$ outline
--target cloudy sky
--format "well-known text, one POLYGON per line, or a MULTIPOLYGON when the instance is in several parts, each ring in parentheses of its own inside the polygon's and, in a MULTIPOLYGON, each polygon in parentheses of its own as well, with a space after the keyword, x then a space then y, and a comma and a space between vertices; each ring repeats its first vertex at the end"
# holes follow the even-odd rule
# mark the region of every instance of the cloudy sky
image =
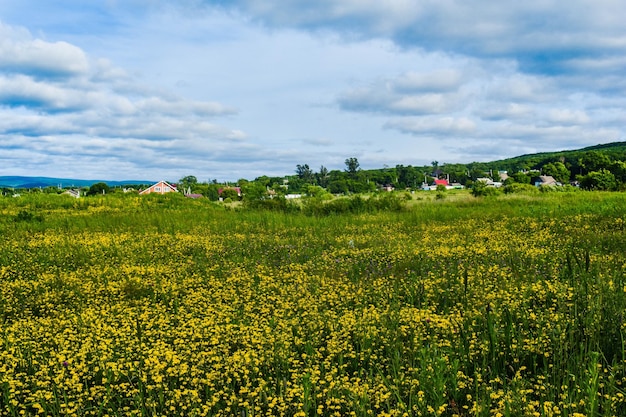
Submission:
POLYGON ((297 164, 308 164, 312 168, 345 169, 344 159, 356 156, 364 169, 398 165, 486 161, 529 153, 569 149, 626 139, 626 2, 619 0, 526 0, 522 2, 475 0, 103 0, 0 1, 0 174, 112 180, 172 180, 193 174, 201 181, 293 174, 297 164))

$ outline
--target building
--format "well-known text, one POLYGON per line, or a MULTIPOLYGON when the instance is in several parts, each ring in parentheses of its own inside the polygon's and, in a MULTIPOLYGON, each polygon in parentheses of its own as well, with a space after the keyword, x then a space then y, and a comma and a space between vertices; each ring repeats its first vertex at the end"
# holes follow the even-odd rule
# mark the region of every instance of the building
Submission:
POLYGON ((153 193, 162 194, 173 192, 177 192, 177 188, 170 184, 165 181, 160 181, 146 189, 141 191, 139 194, 141 195, 153 193))

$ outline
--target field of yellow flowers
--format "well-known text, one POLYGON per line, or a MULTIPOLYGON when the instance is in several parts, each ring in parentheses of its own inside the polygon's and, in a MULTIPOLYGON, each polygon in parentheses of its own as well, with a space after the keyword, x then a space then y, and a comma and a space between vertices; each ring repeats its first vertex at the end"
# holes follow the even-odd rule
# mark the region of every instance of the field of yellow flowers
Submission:
POLYGON ((565 193, 557 195, 423 202, 400 212, 316 217, 301 214, 225 209, 212 203, 170 198, 100 196, 77 200, 62 196, 25 196, 0 202, 0 415, 99 416, 563 416, 626 416, 626 336, 626 198, 623 194, 565 193))

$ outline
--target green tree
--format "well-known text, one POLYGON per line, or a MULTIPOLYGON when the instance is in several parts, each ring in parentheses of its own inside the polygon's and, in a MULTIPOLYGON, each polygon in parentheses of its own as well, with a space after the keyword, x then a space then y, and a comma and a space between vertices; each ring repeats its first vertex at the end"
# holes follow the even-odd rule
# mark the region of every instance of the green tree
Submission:
POLYGON ((614 161, 611 165, 609 169, 614 175, 617 181, 621 183, 626 183, 626 162, 620 161, 614 161))
POLYGON ((561 162, 550 162, 552 163, 545 164, 542 168, 542 174, 545 175, 551 176, 558 182, 562 184, 568 184, 571 174, 568 168, 561 162))
POLYGON ((521 172, 516 172, 509 177, 512 178, 514 182, 522 184, 530 184, 531 182, 531 177, 525 173, 520 171, 521 172))
POLYGON ((602 169, 608 169, 611 163, 610 158, 605 154, 601 152, 597 151, 589 151, 584 154, 579 160, 579 164, 583 169, 585 173, 589 173, 593 171, 598 171, 598 172, 602 169))
POLYGON ((352 177, 356 176, 356 173, 359 171, 360 165, 357 158, 356 157, 352 157, 345 160, 346 170, 352 177))
POLYGON ((178 181, 178 187, 176 187, 184 193, 191 192, 197 191, 195 189, 198 182, 197 178, 194 176, 185 176, 178 181))
POLYGON ((100 183, 95 183, 90 186, 87 195, 107 194, 110 190, 110 188, 107 184, 103 182, 98 182, 100 183))
POLYGON ((261 183, 254 181, 255 182, 250 182, 242 187, 243 200, 246 202, 263 200, 268 197, 267 188, 261 183))
POLYGON ((410 165, 406 167, 402 165, 396 165, 395 169, 397 174, 397 186, 400 188, 404 188, 408 187, 415 188, 422 182, 423 175, 410 165))
POLYGON ((314 176, 313 170, 310 168, 308 164, 300 165, 299 163, 296 167, 296 172, 299 179, 304 183, 309 184, 313 182, 314 176))
POLYGON ((332 198, 332 197, 325 189, 320 186, 314 185, 309 185, 307 188, 306 192, 309 197, 316 199, 322 199, 320 200, 327 199, 332 198))
POLYGON ((319 173, 317 175, 317 181, 318 183, 321 187, 326 188, 328 184, 329 180, 329 172, 327 168, 322 165, 321 165, 319 173))
POLYGON ((348 192, 349 190, 347 182, 345 179, 336 179, 338 180, 334 180, 329 183, 328 188, 329 192, 333 193, 334 194, 344 194, 348 192))
POLYGON ((580 180, 580 184, 581 188, 588 190, 601 190, 608 191, 615 190, 617 186, 617 182, 614 175, 609 171, 605 169, 601 169, 598 171, 593 171, 583 176, 580 180))
POLYGON ((229 198, 234 201, 239 200, 239 196, 237 190, 233 188, 224 188, 219 196, 225 200, 229 198))

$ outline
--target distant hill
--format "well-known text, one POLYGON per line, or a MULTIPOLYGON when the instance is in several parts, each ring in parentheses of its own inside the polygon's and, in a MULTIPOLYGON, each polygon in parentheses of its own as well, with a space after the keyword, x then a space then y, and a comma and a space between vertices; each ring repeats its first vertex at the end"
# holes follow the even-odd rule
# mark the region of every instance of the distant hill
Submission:
POLYGON ((15 176, 0 176, 0 187, 17 188, 43 188, 51 186, 56 187, 60 185, 62 187, 88 187, 96 183, 103 182, 112 187, 128 185, 151 184, 155 182, 150 180, 141 181, 135 180, 121 181, 99 180, 68 179, 64 178, 37 177, 15 176))
POLYGON ((561 161, 574 167, 578 165, 578 159, 582 157, 586 152, 597 151, 607 155, 613 160, 617 160, 626 161, 626 142, 611 142, 613 143, 595 145, 575 150, 571 150, 530 154, 523 155, 511 158, 490 162, 481 163, 479 164, 490 166, 495 169, 512 170, 514 171, 522 168, 529 169, 536 169, 550 162, 561 161))

